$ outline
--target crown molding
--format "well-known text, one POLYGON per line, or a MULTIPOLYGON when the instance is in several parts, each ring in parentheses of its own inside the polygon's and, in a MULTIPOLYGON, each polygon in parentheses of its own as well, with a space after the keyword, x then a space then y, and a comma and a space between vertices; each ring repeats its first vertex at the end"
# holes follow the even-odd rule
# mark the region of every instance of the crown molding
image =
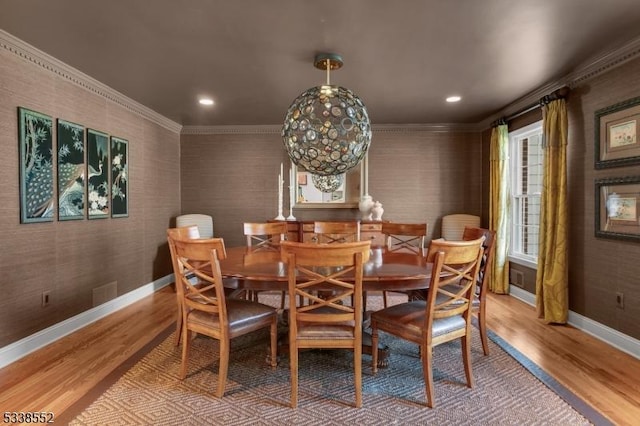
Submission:
POLYGON ((640 56, 640 36, 627 42, 618 48, 595 57, 579 66, 576 70, 565 77, 565 84, 572 88, 579 86, 580 84, 623 64, 632 60, 640 56))
MULTIPOLYGON (((0 29, 0 47, 70 82, 121 106, 129 111, 171 131, 185 135, 236 134, 281 134, 281 125, 236 125, 214 126, 184 126, 171 120, 83 73, 0 29)), ((579 66, 571 73, 556 81, 546 84, 513 102, 480 122, 460 124, 452 123, 430 124, 372 124, 372 130, 379 133, 416 132, 475 132, 487 129, 494 121, 535 104, 544 96, 564 86, 574 88, 596 77, 640 56, 640 37, 636 37, 618 48, 595 57, 579 66)))
POLYGON ((429 124, 372 124, 372 130, 378 133, 418 132, 444 133, 459 132, 478 132, 484 129, 477 124, 473 123, 433 123, 429 124))
POLYGON ((181 135, 209 135, 232 134, 281 134, 282 130, 282 125, 231 125, 209 126, 187 126, 182 127, 181 135))
POLYGON ((571 89, 575 88, 590 80, 640 56, 640 36, 629 41, 617 48, 594 57, 580 65, 572 72, 558 80, 547 84, 541 87, 510 104, 496 113, 479 123, 480 127, 484 129, 489 128, 491 123, 500 118, 521 110, 535 104, 544 96, 560 88, 567 86, 571 89))
MULTIPOLYGON (((372 131, 376 133, 422 132, 477 132, 484 129, 477 124, 466 124, 442 123, 440 124, 372 124, 372 131)), ((282 125, 239 125, 235 126, 183 126, 181 135, 217 135, 240 134, 245 135, 254 134, 276 134, 280 135, 282 132, 282 125)))
POLYGON ((122 107, 135 114, 176 133, 180 133, 182 125, 171 120, 141 104, 72 67, 0 29, 0 48, 12 53, 29 62, 90 92, 106 99, 122 107))

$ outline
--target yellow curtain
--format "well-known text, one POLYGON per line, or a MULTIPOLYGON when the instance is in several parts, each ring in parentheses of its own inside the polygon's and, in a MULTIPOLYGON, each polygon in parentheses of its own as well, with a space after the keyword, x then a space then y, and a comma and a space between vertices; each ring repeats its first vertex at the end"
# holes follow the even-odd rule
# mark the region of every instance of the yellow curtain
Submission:
POLYGON ((494 261, 491 267, 491 277, 488 288, 493 292, 500 294, 509 294, 509 276, 508 258, 510 207, 510 188, 508 142, 508 126, 504 124, 497 126, 492 129, 490 147, 490 210, 489 214, 490 228, 496 232, 494 261))
POLYGON ((568 312, 568 272, 567 185, 567 169, 566 152, 568 129, 566 104, 564 99, 557 99, 543 106, 544 157, 543 176, 543 187, 541 201, 538 267, 536 281, 536 304, 538 316, 547 322, 563 324, 567 322, 568 312))

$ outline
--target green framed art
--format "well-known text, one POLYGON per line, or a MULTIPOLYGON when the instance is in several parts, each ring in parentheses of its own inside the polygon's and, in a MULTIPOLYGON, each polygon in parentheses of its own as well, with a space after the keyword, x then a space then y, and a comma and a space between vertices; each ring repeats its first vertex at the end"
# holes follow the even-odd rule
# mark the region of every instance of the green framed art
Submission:
POLYGON ((110 153, 111 157, 111 214, 113 218, 124 217, 128 217, 128 179, 129 175, 128 170, 128 141, 124 139, 112 136, 111 139, 111 149, 110 153))
POLYGON ((93 219, 108 218, 110 214, 109 175, 109 138, 107 134, 96 130, 87 129, 87 168, 88 188, 87 192, 88 206, 88 218, 93 219))
POLYGON ((58 219, 62 221, 83 219, 85 214, 86 198, 86 187, 85 138, 85 130, 84 126, 60 119, 57 119, 57 147, 58 181, 58 219))
POLYGON ((600 179, 595 181, 595 236, 599 237, 640 242, 640 176, 627 176, 629 177, 600 179))
POLYGON ((627 166, 640 164, 640 140, 639 136, 640 130, 640 97, 636 97, 599 110, 595 112, 595 169, 627 166))
POLYGON ((53 173, 53 149, 52 132, 53 122, 50 116, 19 106, 18 110, 20 181, 20 217, 21 223, 27 223, 53 221, 55 214, 55 203, 53 173))

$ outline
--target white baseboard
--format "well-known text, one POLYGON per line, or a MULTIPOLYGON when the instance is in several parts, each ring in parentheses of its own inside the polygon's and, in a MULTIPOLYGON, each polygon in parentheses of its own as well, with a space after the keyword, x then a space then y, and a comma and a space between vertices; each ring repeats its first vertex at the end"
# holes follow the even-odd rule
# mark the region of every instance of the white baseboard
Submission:
MULTIPOLYGON (((110 301, 52 326, 4 347, 0 348, 0 369, 37 350, 110 314, 131 304, 149 295, 173 282, 173 273, 110 301)), ((640 341, 581 315, 570 311, 568 323, 573 326, 640 360, 640 341)), ((535 307, 535 295, 519 288, 510 285, 510 295, 530 305, 535 307)))
POLYGON ((0 348, 0 369, 12 363, 32 352, 37 350, 108 315, 117 311, 141 299, 170 284, 174 281, 173 274, 170 274, 123 295, 109 301, 47 328, 11 344, 4 347, 0 348))
MULTIPOLYGON (((602 324, 569 310, 568 323, 574 327, 601 340, 610 345, 640 360, 640 341, 602 324)), ((514 286, 510 286, 510 295, 532 306, 535 306, 535 295, 529 292, 514 286)))

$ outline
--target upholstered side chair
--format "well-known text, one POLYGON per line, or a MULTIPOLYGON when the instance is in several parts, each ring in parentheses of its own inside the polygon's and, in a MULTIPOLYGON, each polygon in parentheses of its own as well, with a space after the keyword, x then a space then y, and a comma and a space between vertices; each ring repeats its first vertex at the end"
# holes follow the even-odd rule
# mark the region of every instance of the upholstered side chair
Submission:
POLYGON ((282 259, 287 265, 289 300, 289 339, 291 382, 291 405, 294 409, 298 403, 298 358, 300 349, 311 348, 348 349, 354 352, 354 365, 355 407, 362 407, 362 337, 363 317, 362 300, 363 266, 370 256, 370 241, 349 243, 320 244, 289 242, 282 242, 282 259), (324 298, 318 296, 318 290, 330 290, 331 296, 324 298), (303 303, 296 305, 296 298, 302 299, 303 303))
POLYGON ((379 331, 383 331, 418 345, 420 349, 425 387, 426 403, 427 407, 435 407, 432 364, 434 346, 460 338, 467 387, 473 387, 473 379, 471 363, 471 302, 473 298, 483 252, 482 245, 482 238, 476 240, 454 242, 435 240, 430 243, 427 260, 433 263, 429 290, 427 300, 416 300, 391 306, 372 313, 371 317, 372 339, 372 373, 377 373, 379 331), (460 287, 454 292, 446 291, 443 286, 461 281, 460 287))
POLYGON ((263 328, 270 328, 270 366, 275 369, 277 361, 277 312, 275 308, 252 301, 241 299, 226 299, 218 257, 224 258, 226 253, 224 243, 221 238, 195 240, 179 239, 170 239, 176 258, 179 279, 178 294, 182 304, 182 360, 179 378, 184 379, 187 374, 188 360, 192 333, 202 334, 218 340, 220 353, 218 383, 215 395, 220 398, 224 394, 229 363, 230 341, 235 338, 263 328))

